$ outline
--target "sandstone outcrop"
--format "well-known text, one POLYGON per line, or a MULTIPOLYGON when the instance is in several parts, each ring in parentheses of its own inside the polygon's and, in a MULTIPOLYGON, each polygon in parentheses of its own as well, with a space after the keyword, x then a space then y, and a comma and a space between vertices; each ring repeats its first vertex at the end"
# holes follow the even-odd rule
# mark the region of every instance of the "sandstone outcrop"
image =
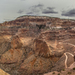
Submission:
POLYGON ((11 75, 7 73, 1 69, 0 70, 0 75, 11 75))
POLYGON ((2 54, 7 51, 11 48, 11 43, 9 41, 5 41, 1 43, 0 48, 0 54, 2 54))
POLYGON ((19 49, 11 49, 9 50, 3 54, 2 55, 0 61, 0 63, 10 63, 8 64, 13 63, 19 63, 23 58, 23 51, 19 49))
POLYGON ((39 55, 45 57, 50 57, 50 50, 46 42, 42 40, 38 39, 35 39, 34 42, 34 49, 35 55, 39 55))
POLYGON ((3 38, 5 37, 1 36, 0 37, 0 56, 2 54, 11 48, 10 42, 7 40, 3 38))
POLYGON ((11 47, 14 49, 19 49, 23 46, 22 45, 21 41, 18 36, 14 36, 12 39, 11 43, 11 47))
POLYGON ((38 72, 38 74, 42 73, 47 72, 47 70, 51 69, 52 65, 53 65, 51 59, 50 58, 36 57, 35 55, 31 55, 31 56, 24 60, 24 62, 22 63, 19 71, 23 71, 21 72, 26 74, 27 72, 27 75, 30 75, 32 73, 33 74, 37 74, 38 72))

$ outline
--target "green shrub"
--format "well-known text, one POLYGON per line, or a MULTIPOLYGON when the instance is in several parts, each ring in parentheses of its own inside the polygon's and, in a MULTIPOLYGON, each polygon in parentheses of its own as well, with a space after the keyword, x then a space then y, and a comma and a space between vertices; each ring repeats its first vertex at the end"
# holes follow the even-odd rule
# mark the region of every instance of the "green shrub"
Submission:
POLYGON ((65 71, 65 69, 62 70, 65 71))
POLYGON ((57 74, 60 75, 60 73, 57 74))
POLYGON ((75 68, 72 69, 75 70, 75 68))
POLYGON ((52 73, 55 74, 55 72, 52 73))
POLYGON ((68 72, 68 74, 71 74, 71 72, 68 72))

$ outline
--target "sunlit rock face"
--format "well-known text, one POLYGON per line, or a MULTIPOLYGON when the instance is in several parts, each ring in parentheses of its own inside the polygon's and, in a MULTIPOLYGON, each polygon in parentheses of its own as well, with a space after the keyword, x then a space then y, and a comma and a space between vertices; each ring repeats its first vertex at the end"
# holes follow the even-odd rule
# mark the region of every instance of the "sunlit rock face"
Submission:
POLYGON ((0 75, 11 75, 7 73, 1 69, 0 70, 0 75))

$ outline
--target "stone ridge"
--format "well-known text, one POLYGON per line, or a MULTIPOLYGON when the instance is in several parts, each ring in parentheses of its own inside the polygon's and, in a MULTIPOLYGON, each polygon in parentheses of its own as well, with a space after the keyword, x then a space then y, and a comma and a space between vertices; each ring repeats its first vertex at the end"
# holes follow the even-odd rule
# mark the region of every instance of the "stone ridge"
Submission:
POLYGON ((65 75, 66 74, 65 72, 71 73, 69 72, 71 72, 75 74, 75 71, 71 69, 73 69, 75 66, 74 67, 75 57, 75 21, 73 20, 62 19, 58 18, 54 18, 43 16, 22 16, 12 21, 5 22, 0 24, 0 68, 7 72, 11 75, 42 75, 49 72, 52 74, 55 72, 56 73, 59 75, 58 73, 61 73, 58 71, 66 70, 61 75, 65 75), (68 58, 67 63, 65 61, 66 58, 68 58), (71 70, 67 71, 67 67, 71 70), (67 53, 66 54, 66 55, 63 54, 67 53))

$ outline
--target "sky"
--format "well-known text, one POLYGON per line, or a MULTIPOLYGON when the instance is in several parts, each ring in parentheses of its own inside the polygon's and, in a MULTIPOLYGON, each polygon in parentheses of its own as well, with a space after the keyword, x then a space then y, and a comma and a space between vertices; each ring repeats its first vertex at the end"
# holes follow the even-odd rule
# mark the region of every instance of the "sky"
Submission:
POLYGON ((20 16, 27 15, 43 16, 57 17, 67 19, 75 19, 75 0, 0 0, 0 23, 5 22, 3 21, 8 21, 13 20, 20 16))

